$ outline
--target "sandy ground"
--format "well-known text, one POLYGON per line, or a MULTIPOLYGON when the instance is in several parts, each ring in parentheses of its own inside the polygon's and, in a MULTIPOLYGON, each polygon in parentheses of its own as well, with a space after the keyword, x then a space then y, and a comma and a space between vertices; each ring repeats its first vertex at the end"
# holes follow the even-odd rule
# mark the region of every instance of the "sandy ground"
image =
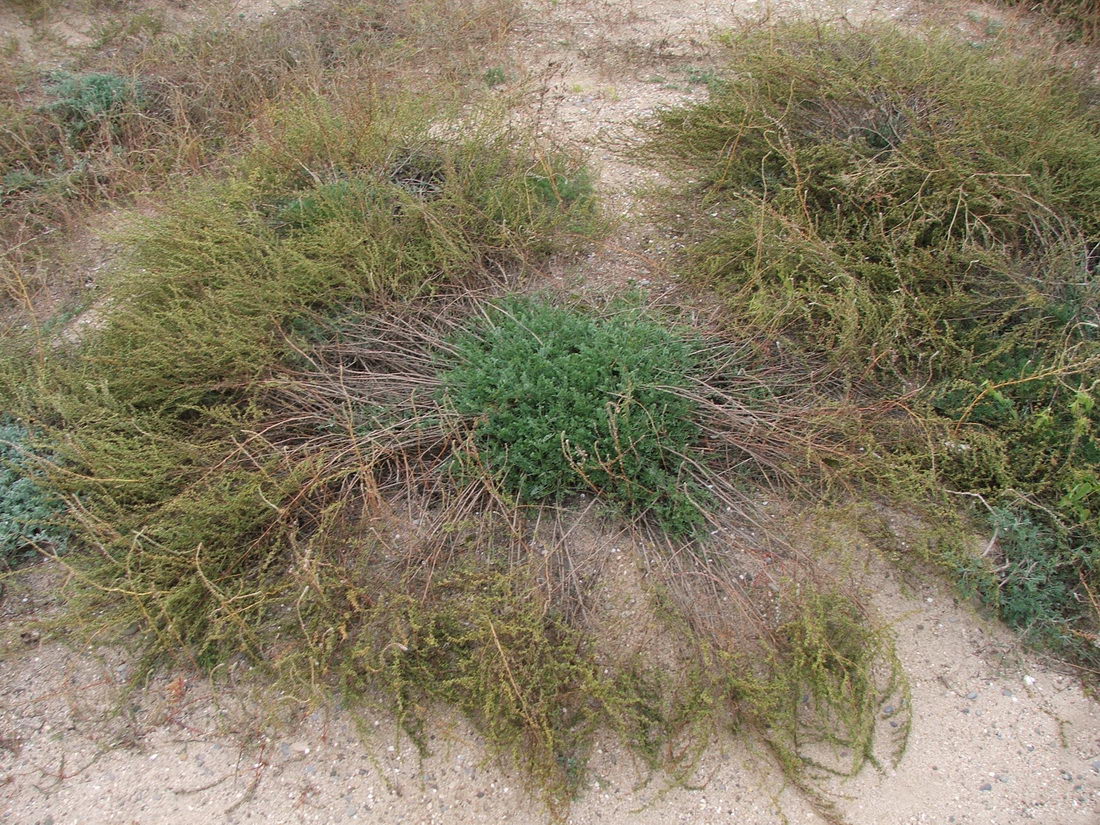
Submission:
MULTIPOLYGON (((435 721, 431 754, 423 759, 380 712, 353 713, 335 706, 278 725, 259 712, 245 672, 228 678, 239 687, 214 691, 198 674, 164 673, 140 692, 124 689, 136 663, 119 649, 82 649, 40 640, 32 620, 51 614, 56 571, 42 566, 23 583, 8 586, 0 612, 0 822, 22 825, 197 825, 201 823, 530 823, 548 820, 546 809, 527 795, 512 771, 487 758, 476 733, 444 713, 435 721)), ((858 573, 882 619, 891 624, 912 689, 912 735, 900 764, 824 784, 840 813, 854 825, 925 823, 1000 825, 1029 822, 1069 825, 1100 823, 1100 706, 1070 677, 1022 650, 1012 634, 954 600, 945 582, 899 573, 868 554, 858 573)), ((529 84, 524 113, 540 118, 555 138, 589 151, 611 214, 635 217, 638 188, 653 180, 616 148, 635 120, 660 107, 703 95, 711 32, 741 17, 806 8, 809 3, 709 2, 705 0, 565 0, 537 3, 501 60, 511 87, 529 84)), ((590 786, 567 816, 568 823, 773 825, 824 821, 795 789, 785 783, 761 746, 717 732, 688 789, 646 774, 614 743, 603 743, 593 756, 590 786)), ((564 286, 600 292, 635 283, 660 291, 671 287, 653 231, 633 219, 578 267, 555 267, 549 274, 564 286)), ((908 20, 920 10, 899 0, 879 3, 853 0, 841 7, 815 4, 817 14, 856 21, 872 16, 908 20)), ((636 577, 637 555, 623 537, 604 536, 609 578, 636 577)), ((901 708, 887 707, 882 726, 897 724, 901 708)), ((623 622, 633 621, 628 606, 615 606, 623 622)))

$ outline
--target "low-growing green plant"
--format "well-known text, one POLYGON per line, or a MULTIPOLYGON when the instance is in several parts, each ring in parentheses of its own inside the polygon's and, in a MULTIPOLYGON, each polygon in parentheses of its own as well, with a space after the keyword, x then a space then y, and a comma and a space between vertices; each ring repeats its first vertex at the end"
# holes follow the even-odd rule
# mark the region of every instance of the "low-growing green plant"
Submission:
POLYGON ((49 91, 55 99, 47 108, 64 124, 71 139, 77 140, 90 131, 105 126, 115 129, 125 116, 141 109, 146 99, 146 94, 141 83, 130 78, 111 73, 63 74, 57 76, 49 91))
POLYGON ((699 373, 694 346, 636 312, 622 312, 605 319, 534 301, 510 301, 493 309, 486 320, 453 341, 454 365, 443 378, 448 400, 459 413, 477 420, 474 437, 481 461, 499 477, 503 486, 522 501, 560 500, 567 495, 588 490, 634 514, 652 513, 667 532, 688 534, 701 523, 702 491, 684 474, 684 465, 700 435, 693 402, 683 394, 699 373))
MULTIPOLYGON (((1052 629, 1062 651, 1093 663, 1100 547, 1096 483, 1100 469, 1096 376, 1100 366, 1100 290, 1090 252, 1100 228, 1100 122, 1083 82, 1042 62, 993 49, 978 50, 949 34, 913 35, 879 27, 844 30, 791 25, 730 39, 727 66, 707 101, 660 114, 646 151, 698 179, 675 209, 692 217, 685 267, 690 276, 721 293, 737 331, 807 358, 823 359, 866 391, 904 394, 901 405, 925 420, 922 432, 887 458, 919 471, 905 482, 942 506, 947 496, 1014 513, 1030 528, 1007 531, 1000 565, 944 550, 941 560, 988 583, 979 589, 1012 625, 1052 629), (1042 599, 1025 596, 1042 581, 1051 585, 1042 599)), ((982 525, 985 509, 978 505, 972 512, 982 525)), ((874 471, 889 476, 880 459, 874 471)))
POLYGON ((689 264, 693 276, 721 289, 737 319, 829 357, 855 374, 919 371, 935 375, 983 365, 1022 338, 1056 337, 1062 329, 1078 334, 1095 304, 1095 286, 1077 286, 1080 295, 1066 302, 1079 279, 1086 241, 1100 231, 1100 122, 1073 80, 1027 60, 975 51, 948 36, 919 37, 876 29, 846 33, 791 26, 737 39, 725 83, 713 88, 710 101, 664 112, 655 128, 651 152, 701 174, 702 182, 692 196, 710 218, 700 221, 689 264))
POLYGON ((64 551, 70 533, 63 520, 65 508, 59 497, 50 488, 37 464, 41 457, 32 446, 30 433, 21 425, 8 421, 0 424, 0 570, 4 570, 36 557, 40 547, 54 553, 64 551))
POLYGON ((503 69, 499 67, 493 67, 486 70, 482 77, 483 81, 488 87, 493 88, 504 84, 508 81, 506 75, 503 69))
MULTIPOLYGON (((519 9, 515 0, 426 0, 411 6, 376 0, 313 0, 253 20, 217 15, 189 24, 186 33, 158 25, 157 18, 131 9, 111 8, 119 24, 102 30, 100 40, 72 52, 64 72, 42 79, 39 65, 15 56, 0 67, 0 179, 14 173, 36 176, 48 184, 4 193, 0 221, 0 287, 21 306, 41 288, 45 271, 55 272, 50 294, 62 291, 54 268, 43 264, 42 257, 91 211, 106 202, 123 207, 134 193, 164 190, 169 182, 223 168, 247 146, 256 130, 264 130, 264 113, 309 91, 354 100, 366 90, 400 95, 420 89, 449 100, 468 92, 466 81, 479 76, 490 51, 519 9)), ((66 282, 63 292, 77 286, 66 282)))
POLYGON ((280 508, 308 483, 311 461, 288 463, 279 454, 240 452, 257 421, 269 413, 262 400, 264 381, 300 357, 299 322, 354 304, 366 308, 379 301, 487 282, 576 242, 557 233, 560 224, 578 225, 568 207, 533 196, 528 181, 535 171, 552 176, 515 135, 490 124, 471 122, 461 137, 445 140, 430 136, 436 121, 426 107, 410 101, 365 112, 359 100, 354 121, 323 101, 309 99, 284 111, 270 141, 256 148, 228 180, 202 181, 177 194, 159 217, 137 221, 128 235, 129 260, 102 284, 107 298, 101 316, 79 341, 49 343, 66 353, 25 360, 32 373, 7 376, 5 392, 51 439, 66 468, 50 478, 68 500, 79 499, 83 540, 95 550, 73 559, 90 591, 127 580, 134 596, 128 604, 114 604, 115 614, 143 621, 156 653, 185 650, 206 664, 253 640, 228 639, 216 620, 217 597, 280 556, 280 508), (440 168, 431 192, 414 182, 409 159, 415 153, 437 159, 440 168), (349 194, 352 179, 370 197, 349 194))

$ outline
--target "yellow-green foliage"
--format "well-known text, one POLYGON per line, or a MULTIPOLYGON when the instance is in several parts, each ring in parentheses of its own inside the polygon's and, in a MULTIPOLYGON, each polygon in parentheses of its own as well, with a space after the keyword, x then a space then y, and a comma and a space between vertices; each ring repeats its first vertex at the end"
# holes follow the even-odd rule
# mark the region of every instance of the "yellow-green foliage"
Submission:
POLYGON ((482 70, 486 50, 505 32, 518 11, 514 0, 428 0, 416 3, 393 3, 382 0, 312 0, 254 20, 218 15, 180 34, 164 29, 153 12, 136 14, 132 8, 113 8, 102 16, 117 16, 115 25, 103 25, 103 40, 65 56, 66 75, 50 78, 38 65, 15 58, 0 65, 0 244, 0 280, 10 299, 24 302, 41 285, 35 266, 45 244, 54 243, 91 208, 110 199, 116 206, 134 193, 161 189, 178 176, 202 174, 241 149, 262 114, 307 91, 352 97, 430 88, 441 100, 482 70))
MULTIPOLYGON (((572 232, 592 217, 588 198, 565 202, 540 194, 537 182, 548 175, 573 173, 566 161, 541 161, 534 146, 498 127, 468 120, 461 131, 415 102, 372 106, 359 103, 351 114, 320 100, 308 99, 280 114, 272 136, 253 150, 229 179, 204 182, 176 195, 161 215, 135 225, 127 240, 129 258, 106 284, 101 314, 82 341, 31 365, 37 375, 16 375, 8 387, 34 421, 54 432, 60 461, 53 483, 76 505, 85 539, 99 550, 73 561, 92 588, 124 585, 135 601, 115 607, 145 614, 157 651, 186 649, 202 660, 217 660, 235 629, 217 623, 217 601, 275 563, 281 543, 276 527, 284 502, 300 494, 311 466, 246 444, 251 428, 265 411, 256 393, 259 383, 293 360, 306 329, 299 322, 349 304, 369 310, 374 301, 484 282, 572 243, 559 239, 562 224, 572 232), (314 198, 317 205, 309 220, 286 221, 287 206, 314 198)), ((263 605, 246 600, 235 609, 263 611, 263 605)))
POLYGON ((1036 62, 977 50, 946 36, 918 37, 883 28, 846 32, 789 26, 732 40, 725 79, 712 86, 711 100, 662 114, 650 149, 660 156, 701 175, 703 184, 691 195, 716 218, 704 222, 691 253, 693 274, 721 288, 739 319, 825 353, 855 372, 917 369, 937 373, 1001 352, 1001 333, 1051 335, 1082 320, 1072 306, 1088 306, 1087 293, 1075 294, 1087 242, 1100 228, 1100 119, 1074 80, 1036 62))
POLYGON ((107 324, 84 344, 83 352, 107 382, 109 391, 140 407, 208 401, 210 392, 231 397, 268 369, 278 353, 286 352, 288 325, 304 312, 351 302, 370 303, 372 296, 412 295, 458 285, 490 267, 513 267, 551 250, 558 226, 590 212, 587 199, 566 204, 538 196, 534 182, 551 167, 515 145, 514 135, 476 127, 460 139, 432 139, 429 115, 416 111, 339 113, 317 100, 283 113, 276 142, 255 150, 231 180, 207 183, 176 197, 164 214, 140 224, 130 235, 131 259, 109 286, 114 305, 107 324))
MULTIPOLYGON (((1100 580, 1100 417, 1096 403, 1100 350, 1095 245, 1100 232, 1100 121, 1086 82, 1037 60, 974 47, 950 35, 914 35, 887 28, 849 30, 787 25, 729 40, 728 66, 706 102, 667 111, 654 124, 648 151, 702 181, 683 193, 696 215, 686 266, 691 275, 722 293, 737 329, 831 364, 852 381, 874 381, 880 393, 923 387, 903 404, 924 416, 926 438, 913 437, 891 457, 916 471, 907 481, 942 501, 945 488, 985 504, 976 511, 1003 540, 996 561, 946 559, 1011 622, 1074 656, 1095 659, 1095 592, 1100 580)), ((881 459, 872 472, 888 476, 881 459)))

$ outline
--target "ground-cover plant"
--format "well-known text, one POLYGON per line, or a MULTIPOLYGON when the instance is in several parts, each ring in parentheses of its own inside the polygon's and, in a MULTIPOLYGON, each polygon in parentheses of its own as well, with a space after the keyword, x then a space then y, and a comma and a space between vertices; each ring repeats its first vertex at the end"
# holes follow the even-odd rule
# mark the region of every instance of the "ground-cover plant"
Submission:
POLYGON ((315 0, 256 21, 216 16, 182 35, 154 27, 133 32, 121 40, 74 54, 62 76, 16 61, 0 70, 0 176, 4 209, 0 221, 1 276, 11 299, 27 305, 46 277, 41 251, 62 238, 90 209, 158 189, 180 176, 207 172, 243 145, 256 118, 281 100, 308 91, 363 90, 434 87, 440 96, 465 81, 476 81, 486 50, 507 28, 517 11, 511 0, 479 0, 473 3, 444 0, 413 4, 315 0))
MULTIPOLYGON (((456 690, 484 677, 484 649, 496 670, 491 618, 444 624, 424 638, 424 651, 405 641, 383 650, 403 691, 409 689, 409 665, 422 675, 412 697, 442 698, 461 707, 499 743, 526 742, 525 758, 540 754, 536 775, 554 777, 554 788, 576 790, 593 730, 610 726, 651 765, 670 766, 669 754, 694 752, 684 740, 710 725, 747 722, 764 734, 793 776, 802 776, 814 745, 834 746, 848 754, 829 769, 851 773, 872 758, 878 707, 904 689, 886 637, 876 632, 851 596, 813 574, 807 559, 776 536, 752 500, 757 486, 822 474, 849 410, 808 406, 798 389, 780 390, 749 366, 744 348, 713 340, 629 303, 602 307, 566 305, 544 298, 481 298, 456 293, 342 315, 292 367, 267 385, 274 417, 254 424, 248 455, 277 454, 292 464, 320 459, 307 495, 297 497, 294 509, 343 523, 384 524, 413 543, 387 541, 380 554, 405 575, 428 576, 413 599, 402 584, 398 601, 421 618, 402 619, 415 628, 437 628, 433 603, 448 614, 458 605, 437 604, 427 596, 451 569, 463 570, 464 582, 498 580, 492 564, 505 560, 505 570, 529 570, 526 588, 541 605, 532 615, 554 618, 552 638, 569 640, 569 667, 509 657, 515 683, 505 697, 538 685, 534 708, 556 695, 572 721, 567 730, 506 708, 488 718, 469 710, 474 697, 448 688, 456 667, 466 674, 456 690), (597 572, 570 547, 570 511, 592 498, 627 516, 648 538, 645 562, 677 653, 675 666, 648 658, 617 662, 591 658, 602 639, 583 619, 597 572)), ((486 616, 515 616, 515 606, 477 601, 486 616)), ((527 657, 547 643, 524 642, 527 657)))
POLYGON ((116 134, 123 118, 129 113, 140 111, 145 101, 145 94, 139 82, 116 74, 108 73, 90 73, 77 75, 62 73, 57 76, 49 90, 52 100, 46 109, 61 121, 72 141, 82 140, 92 131, 107 128, 116 134))
POLYGON ((653 127, 647 151, 700 181, 685 193, 695 216, 685 267, 692 277, 717 289, 728 305, 730 322, 747 336, 830 363, 866 391, 901 394, 902 406, 925 420, 924 436, 901 449, 906 467, 921 469, 907 481, 934 497, 964 493, 982 520, 990 511, 1002 542, 978 565, 983 591, 1004 617, 1084 661, 1093 661, 1100 544, 1097 516, 1097 388, 1100 291, 1091 254, 1100 225, 1100 119, 1083 82, 1035 60, 973 47, 949 35, 911 35, 879 28, 851 31, 790 25, 729 40, 729 67, 706 102, 664 112, 653 127), (1004 513, 1014 513, 1019 529, 1005 530, 1004 513))
POLYGON ((46 458, 35 451, 30 433, 20 424, 7 420, 0 424, 0 571, 37 557, 39 549, 55 553, 64 550, 68 537, 68 531, 63 522, 64 504, 45 479, 38 462, 46 458))
POLYGON ((665 531, 682 536, 700 525, 703 490, 682 478, 700 431, 694 420, 694 405, 685 395, 699 372, 695 347, 653 322, 626 312, 604 319, 534 302, 509 302, 494 309, 486 321, 454 341, 454 365, 443 378, 448 399, 460 414, 480 420, 474 435, 482 463, 498 471, 502 486, 522 501, 556 500, 582 490, 593 492, 635 514, 653 513, 665 531))
POLYGON ((48 342, 28 357, 32 375, 13 364, 5 389, 10 401, 51 434, 64 461, 52 480, 75 506, 84 536, 100 549, 77 560, 87 580, 101 586, 122 576, 141 594, 128 608, 143 616, 162 651, 182 645, 200 659, 214 661, 235 645, 210 629, 217 602, 195 565, 220 588, 244 581, 278 548, 276 521, 280 505, 311 470, 309 460, 289 465, 276 454, 241 460, 242 439, 263 411, 256 389, 280 365, 294 360, 308 330, 301 321, 347 303, 368 306, 384 297, 407 296, 473 283, 520 268, 575 241, 556 235, 561 224, 575 231, 592 204, 549 200, 534 191, 537 178, 572 173, 572 165, 550 166, 515 133, 471 120, 460 136, 436 138, 440 118, 418 102, 367 105, 361 97, 350 112, 318 99, 306 99, 279 115, 269 138, 244 159, 230 179, 196 183, 154 219, 139 221, 128 241, 132 256, 108 282, 101 316, 80 342, 48 342), (428 192, 413 180, 410 157, 433 158, 433 188, 428 192), (321 205, 308 220, 286 221, 287 204, 313 198, 321 205))
MULTIPOLYGON (((65 461, 52 476, 73 506, 82 551, 65 559, 73 573, 75 610, 92 629, 140 628, 151 660, 181 655, 212 671, 244 655, 304 702, 317 690, 340 687, 349 703, 382 701, 422 746, 430 708, 441 703, 461 710, 499 753, 510 755, 552 806, 565 805, 584 785, 586 757, 598 729, 612 730, 650 767, 689 771, 694 739, 725 723, 758 730, 800 784, 811 764, 849 773, 873 758, 877 713, 886 698, 904 692, 887 637, 874 630, 853 597, 811 572, 801 554, 772 535, 752 502, 751 485, 820 473, 843 410, 807 407, 796 389, 785 395, 742 363, 742 348, 706 339, 631 303, 602 309, 529 299, 484 300, 468 290, 507 262, 548 253, 551 227, 579 216, 532 185, 530 167, 475 141, 420 140, 380 118, 369 127, 387 135, 378 155, 357 154, 355 187, 319 182, 309 173, 284 186, 310 144, 297 141, 284 166, 270 147, 244 163, 248 183, 193 191, 162 217, 137 229, 133 267, 114 282, 104 318, 76 349, 76 368, 48 365, 26 403, 51 430, 65 461), (675 667, 644 657, 607 658, 597 628, 585 623, 599 566, 574 554, 568 508, 584 491, 623 511, 653 540, 646 560, 674 639, 675 667), (352 251, 340 244, 340 279, 296 282, 289 261, 325 261, 322 241, 383 219, 384 243, 410 243, 405 276, 375 281, 354 262, 371 242, 359 233, 352 251), (571 417, 581 423, 536 465, 519 464, 485 407, 508 406, 493 395, 493 381, 528 387, 523 400, 542 399, 513 422, 547 434, 571 417), (509 245, 499 238, 471 260, 445 242, 433 258, 411 241, 461 219, 471 237, 485 230, 464 208, 486 197, 497 209, 523 202, 526 212, 508 212, 509 245), (600 484, 581 483, 580 443, 594 456, 617 437, 626 450, 586 472, 609 474, 600 484), (409 147, 434 160, 433 187, 409 186, 409 147), (668 528, 661 498, 708 489, 674 502, 701 531, 668 528), (536 469, 559 489, 528 497, 524 484, 536 469), (460 159, 477 146, 466 191, 460 159), (636 491, 639 480, 656 488, 657 498, 636 491)), ((334 123, 317 126, 331 142, 334 123)))

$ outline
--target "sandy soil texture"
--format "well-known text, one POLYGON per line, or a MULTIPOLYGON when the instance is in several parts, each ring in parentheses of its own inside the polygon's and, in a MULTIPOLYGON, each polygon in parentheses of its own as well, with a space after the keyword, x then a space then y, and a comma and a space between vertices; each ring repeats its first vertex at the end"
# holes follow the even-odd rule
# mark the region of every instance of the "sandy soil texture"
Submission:
MULTIPOLYGON (((61 572, 47 565, 4 592, 0 614, 0 822, 21 825, 204 825, 211 823, 529 823, 547 821, 546 809, 527 795, 514 774, 487 757, 475 731, 441 713, 431 733, 432 754, 423 759, 380 712, 354 715, 338 706, 311 713, 295 725, 276 726, 260 715, 245 672, 232 675, 241 688, 214 692, 195 672, 164 673, 139 692, 124 689, 137 662, 120 649, 78 649, 40 640, 27 621, 56 610, 52 586, 61 572)), ((911 680, 912 734, 899 765, 823 783, 840 813, 854 825, 987 825, 1100 823, 1100 707, 1074 679, 1021 649, 1014 635, 954 599, 946 583, 896 571, 870 553, 858 572, 873 594, 872 602, 897 637, 899 655, 911 680)), ((653 175, 631 163, 619 147, 634 121, 660 107, 704 95, 712 32, 744 16, 760 15, 765 0, 563 0, 535 3, 502 59, 507 82, 500 93, 526 83, 522 115, 538 117, 555 138, 584 148, 591 157, 611 215, 631 218, 581 264, 548 273, 565 287, 600 292, 635 283, 660 291, 670 286, 654 231, 636 215, 637 192, 653 175)), ((716 732, 687 789, 645 774, 615 743, 603 743, 592 756, 590 787, 567 816, 568 823, 619 825, 824 823, 797 790, 784 782, 762 747, 716 732)), ((769 6, 772 14, 811 10, 826 17, 911 19, 922 10, 900 0, 854 0, 842 6, 792 0, 769 6)), ((636 554, 626 537, 607 535, 592 539, 607 558, 605 576, 619 582, 636 575, 636 554)), ((628 597, 609 608, 626 624, 634 620, 628 597)), ((884 707, 883 728, 895 725, 906 708, 884 707)))

